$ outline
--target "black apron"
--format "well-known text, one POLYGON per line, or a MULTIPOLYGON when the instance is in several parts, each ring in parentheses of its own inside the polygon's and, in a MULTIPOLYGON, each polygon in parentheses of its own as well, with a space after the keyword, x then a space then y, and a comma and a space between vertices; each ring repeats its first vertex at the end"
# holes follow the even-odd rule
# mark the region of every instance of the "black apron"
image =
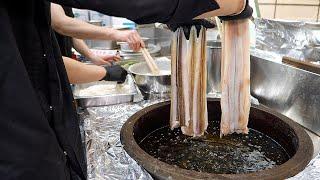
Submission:
POLYGON ((85 158, 81 142, 78 119, 73 102, 73 98, 59 49, 50 26, 50 8, 48 2, 39 0, 31 0, 27 1, 0 1, 0 49, 1 53, 0 60, 0 93, 1 97, 0 104, 0 179, 50 179, 54 180, 75 179, 86 179, 86 169, 85 158))
MULTIPOLYGON (((59 45, 62 56, 63 56, 67 57, 72 58, 72 50, 71 50, 73 46, 72 38, 71 37, 62 35, 57 32, 55 32, 55 35, 59 45)), ((72 9, 73 8, 62 6, 64 10, 66 16, 74 18, 74 15, 72 9)))

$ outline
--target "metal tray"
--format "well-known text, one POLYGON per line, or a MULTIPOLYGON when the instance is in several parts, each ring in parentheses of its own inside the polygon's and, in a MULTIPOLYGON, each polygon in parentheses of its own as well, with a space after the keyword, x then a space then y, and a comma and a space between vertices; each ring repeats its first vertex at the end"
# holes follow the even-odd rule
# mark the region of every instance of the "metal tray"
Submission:
MULTIPOLYGON (((117 90, 114 92, 100 96, 92 95, 94 96, 83 96, 79 95, 81 90, 85 89, 91 86, 97 85, 101 85, 106 84, 111 82, 102 81, 84 84, 75 85, 73 91, 74 97, 76 101, 78 106, 83 108, 103 106, 112 105, 137 101, 137 99, 140 99, 140 93, 133 81, 132 77, 128 75, 127 80, 124 84, 124 85, 128 85, 130 89, 128 93, 126 93, 122 91, 117 92, 117 90)), ((121 85, 116 85, 119 86, 121 85)))

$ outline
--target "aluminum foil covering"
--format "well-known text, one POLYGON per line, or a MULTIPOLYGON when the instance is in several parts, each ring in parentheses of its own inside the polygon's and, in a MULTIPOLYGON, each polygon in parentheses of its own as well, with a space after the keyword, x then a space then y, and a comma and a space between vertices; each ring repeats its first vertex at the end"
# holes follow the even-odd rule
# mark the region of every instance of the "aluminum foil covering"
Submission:
POLYGON ((305 170, 301 172, 297 175, 296 176, 289 179, 290 180, 320 180, 320 154, 314 158, 305 169, 305 170))
POLYGON ((283 56, 287 56, 298 59, 303 60, 307 59, 313 61, 320 61, 320 23, 312 23, 292 21, 284 21, 261 19, 255 19, 256 31, 256 48, 261 50, 268 51, 279 54, 283 56))
POLYGON ((112 179, 119 180, 119 179, 128 180, 148 180, 153 178, 142 168, 126 153, 121 144, 120 139, 120 131, 122 126, 128 118, 138 111, 147 106, 160 101, 143 101, 139 103, 132 103, 101 107, 93 107, 87 109, 83 112, 79 114, 84 121, 85 138, 88 170, 88 180, 112 179))

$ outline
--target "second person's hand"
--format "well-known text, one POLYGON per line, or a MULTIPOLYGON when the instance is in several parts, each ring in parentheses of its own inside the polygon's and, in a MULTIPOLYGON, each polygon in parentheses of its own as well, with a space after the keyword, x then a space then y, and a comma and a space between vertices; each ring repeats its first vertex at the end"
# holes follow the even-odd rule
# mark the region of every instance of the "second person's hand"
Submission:
POLYGON ((139 51, 141 47, 144 48, 145 46, 144 42, 139 34, 136 30, 119 30, 116 36, 119 41, 126 42, 128 43, 130 48, 134 51, 139 51))
POLYGON ((111 65, 113 66, 109 66, 105 67, 106 71, 106 74, 104 78, 103 79, 103 80, 108 81, 115 81, 119 83, 121 83, 125 82, 127 74, 127 71, 119 65, 111 65))
POLYGON ((120 55, 104 55, 100 56, 98 55, 92 55, 94 56, 90 57, 90 60, 93 64, 98 65, 108 65, 110 66, 112 62, 120 61, 121 58, 120 55))

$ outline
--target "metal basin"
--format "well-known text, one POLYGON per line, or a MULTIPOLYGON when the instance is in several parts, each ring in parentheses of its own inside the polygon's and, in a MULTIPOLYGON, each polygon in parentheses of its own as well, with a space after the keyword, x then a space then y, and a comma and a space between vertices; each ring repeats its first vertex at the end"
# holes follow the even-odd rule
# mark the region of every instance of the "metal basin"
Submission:
POLYGON ((155 61, 161 71, 168 71, 169 73, 162 74, 158 75, 152 75, 146 63, 146 62, 135 64, 129 67, 128 70, 134 77, 136 83, 143 95, 146 97, 157 94, 160 95, 165 95, 170 94, 171 84, 171 77, 170 73, 171 69, 171 62, 167 60, 158 60, 156 61, 155 61))
MULTIPOLYGON (((258 106, 252 105, 250 115, 249 127, 266 135, 273 139, 283 147, 289 155, 290 159, 284 163, 273 168, 245 174, 213 174, 184 169, 163 162, 146 153, 138 144, 140 142, 150 133, 169 124, 170 114, 170 102, 164 102, 147 107, 133 115, 123 126, 121 130, 121 141, 127 153, 149 172, 155 179, 284 179, 295 175, 304 169, 312 158, 313 152, 313 145, 311 140, 303 128, 288 118, 282 115, 262 106, 258 106)), ((214 121, 220 121, 221 112, 220 103, 217 99, 208 99, 208 108, 209 124, 212 125, 214 121)))

